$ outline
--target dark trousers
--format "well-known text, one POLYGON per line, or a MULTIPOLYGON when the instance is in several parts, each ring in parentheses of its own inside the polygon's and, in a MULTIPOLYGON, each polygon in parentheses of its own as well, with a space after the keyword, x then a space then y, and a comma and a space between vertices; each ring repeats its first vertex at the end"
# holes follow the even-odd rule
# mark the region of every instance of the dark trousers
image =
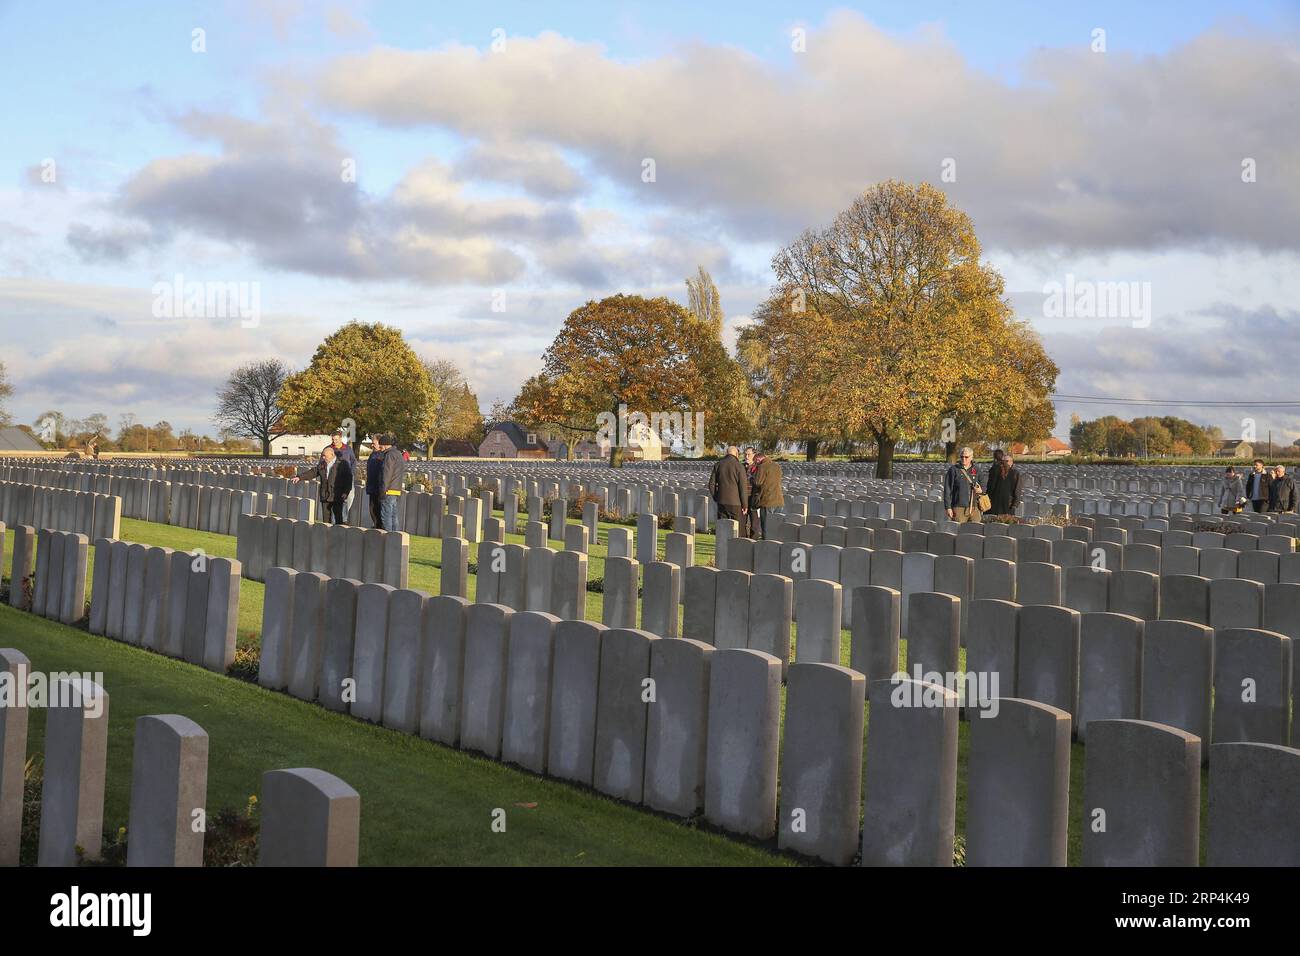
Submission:
POLYGON ((1268 510, 1268 501, 1261 499, 1251 500, 1251 504, 1255 513, 1261 513, 1268 510))
MULTIPOLYGON (((725 505, 720 503, 717 505, 718 519, 728 519, 740 522, 742 518, 741 509, 740 505, 725 505)), ((741 533, 743 534, 745 530, 743 523, 741 526, 741 533)))
POLYGON ((344 511, 345 505, 345 501, 322 502, 322 510, 329 515, 330 523, 338 525, 346 523, 344 511))
POLYGON ((748 529, 745 536, 762 540, 766 540, 766 526, 769 509, 751 504, 748 515, 748 529))
POLYGON ((382 528, 381 505, 383 498, 382 494, 368 494, 370 513, 372 520, 372 527, 377 528, 382 528))

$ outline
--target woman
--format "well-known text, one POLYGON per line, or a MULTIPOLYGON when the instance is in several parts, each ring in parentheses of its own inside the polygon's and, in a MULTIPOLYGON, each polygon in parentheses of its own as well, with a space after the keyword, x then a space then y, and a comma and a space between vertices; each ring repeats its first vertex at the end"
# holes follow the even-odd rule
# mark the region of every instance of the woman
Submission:
POLYGON ((991 467, 987 491, 991 502, 990 515, 1014 515, 1020 502, 1021 492, 1021 474, 1014 466, 1012 456, 1008 453, 1004 453, 1000 460, 991 467))
POLYGON ((1246 499, 1245 488, 1243 480, 1236 472, 1235 467, 1227 466, 1221 485, 1218 500, 1218 506, 1222 514, 1235 513, 1240 512, 1246 499))

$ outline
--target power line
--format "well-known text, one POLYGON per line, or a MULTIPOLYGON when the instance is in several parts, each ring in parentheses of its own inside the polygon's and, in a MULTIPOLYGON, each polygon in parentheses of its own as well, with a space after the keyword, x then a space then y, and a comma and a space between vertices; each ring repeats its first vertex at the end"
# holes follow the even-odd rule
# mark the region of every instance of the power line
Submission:
POLYGON ((1146 399, 1069 395, 1053 393, 1049 396, 1054 400, 1082 404, 1104 404, 1158 407, 1175 407, 1180 406, 1230 408, 1300 408, 1300 401, 1283 401, 1275 402, 1253 401, 1209 401, 1146 399))

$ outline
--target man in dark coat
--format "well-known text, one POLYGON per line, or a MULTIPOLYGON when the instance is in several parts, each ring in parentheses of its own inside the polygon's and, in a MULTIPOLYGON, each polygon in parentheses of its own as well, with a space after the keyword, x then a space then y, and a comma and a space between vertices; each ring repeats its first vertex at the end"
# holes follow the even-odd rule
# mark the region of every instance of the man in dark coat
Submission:
POLYGON ((1285 473, 1285 466, 1277 465, 1273 469, 1274 475, 1270 488, 1270 511, 1279 513, 1294 512, 1297 508, 1297 492, 1294 479, 1285 473))
POLYGON ((1254 459, 1252 471, 1247 474, 1245 482, 1246 497, 1250 500, 1253 510, 1258 513, 1268 511, 1271 498, 1269 491, 1271 482, 1271 476, 1265 469, 1263 459, 1254 459))
POLYGON ((779 463, 760 453, 754 455, 754 464, 751 478, 750 517, 753 535, 766 540, 766 523, 770 510, 784 504, 782 489, 782 471, 779 463))
POLYGON ((1021 499, 1022 476, 1018 469, 1014 467, 1014 460, 1010 454, 1003 454, 1000 460, 990 467, 987 493, 991 501, 990 515, 1014 515, 1021 499))
POLYGON ((404 479, 406 468, 406 460, 401 450, 395 447, 395 437, 391 434, 387 434, 380 439, 383 443, 384 457, 381 475, 382 489, 381 506, 382 528, 387 531, 399 531, 399 501, 404 489, 404 479))
MULTIPOLYGON (((331 437, 331 446, 338 460, 347 464, 349 473, 355 479, 358 467, 357 460, 352 447, 346 443, 346 436, 342 429, 336 429, 331 437)), ((348 492, 342 504, 345 524, 350 510, 354 492, 354 487, 348 489, 348 492)), ((324 462, 324 450, 322 450, 321 461, 324 462)))
POLYGON ((982 516, 977 504, 976 497, 980 492, 977 469, 973 462, 972 448, 964 447, 960 451, 959 462, 952 464, 945 473, 943 483, 943 506, 948 518, 959 523, 971 522, 980 523, 982 516))
POLYGON ((318 500, 321 506, 322 521, 327 517, 330 523, 343 524, 343 507, 353 483, 352 470, 347 461, 336 455, 332 447, 328 446, 323 450, 321 459, 317 464, 300 470, 293 480, 295 484, 304 478, 315 478, 319 480, 318 500))
POLYGON ((744 466, 739 459, 739 449, 733 445, 727 448, 726 455, 716 463, 710 478, 709 489, 710 495, 716 503, 719 517, 739 521, 743 530, 743 521, 748 513, 749 485, 744 466))
POLYGON ((383 482, 382 477, 384 456, 382 448, 382 436, 374 436, 372 443, 372 451, 366 462, 366 472, 365 491, 368 497, 372 526, 376 528, 382 528, 381 506, 383 498, 383 482))

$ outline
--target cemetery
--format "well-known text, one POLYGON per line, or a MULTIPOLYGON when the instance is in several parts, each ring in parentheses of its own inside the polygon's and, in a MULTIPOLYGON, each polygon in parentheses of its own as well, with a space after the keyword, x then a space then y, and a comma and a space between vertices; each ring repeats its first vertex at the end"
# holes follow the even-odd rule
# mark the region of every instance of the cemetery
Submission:
MULTIPOLYGON (((147 495, 151 505, 104 493, 119 520, 119 539, 24 523, 61 523, 61 509, 34 511, 35 491, 0 496, 7 591, 5 633, 24 633, 32 616, 68 629, 64 643, 150 662, 166 657, 210 673, 212 701, 237 694, 343 719, 369 735, 402 735, 553 784, 673 833, 673 819, 699 821, 709 841, 691 853, 740 853, 746 861, 875 865, 1295 865, 1300 844, 1300 751, 1291 748, 1300 663, 1290 646, 1300 633, 1300 518, 1281 516, 1223 517, 1207 506, 1203 471, 1135 470, 1131 476, 1070 466, 1028 465, 1025 519, 956 525, 937 510, 937 467, 912 467, 894 480, 873 479, 862 466, 787 465, 787 503, 770 540, 746 539, 702 491, 707 474, 688 461, 609 468, 576 463, 412 462, 433 488, 402 495, 404 533, 260 513, 282 493, 258 466, 229 460, 153 467, 0 462, 3 487, 147 495), (171 518, 209 487, 231 491, 234 535, 189 527, 171 518), (1098 808, 1117 825, 1099 832, 1088 824, 1098 808), (588 500, 575 519, 566 501, 588 500)), ((6 707, 1 847, 17 860, 24 753, 43 749, 46 781, 78 795, 68 820, 41 822, 39 862, 69 861, 69 839, 91 855, 103 845, 105 786, 119 794, 106 805, 166 821, 168 838, 127 820, 127 863, 201 864, 202 840, 178 840, 181 805, 159 806, 159 788, 198 810, 211 783, 205 730, 184 712, 137 716, 129 774, 119 754, 105 782, 112 690, 85 686, 105 703, 97 726, 79 709, 50 709, 43 746, 6 707), (62 767, 100 767, 98 790, 50 776, 62 767), (55 712, 72 719, 72 757, 57 757, 55 712)), ((265 766, 260 771, 262 865, 392 863, 364 856, 366 778, 265 766), (282 819, 321 835, 277 844, 274 827, 282 819)), ((0 652, 13 675, 40 659, 41 644, 22 640, 0 652)), ((490 842, 490 807, 480 829, 490 842)))

